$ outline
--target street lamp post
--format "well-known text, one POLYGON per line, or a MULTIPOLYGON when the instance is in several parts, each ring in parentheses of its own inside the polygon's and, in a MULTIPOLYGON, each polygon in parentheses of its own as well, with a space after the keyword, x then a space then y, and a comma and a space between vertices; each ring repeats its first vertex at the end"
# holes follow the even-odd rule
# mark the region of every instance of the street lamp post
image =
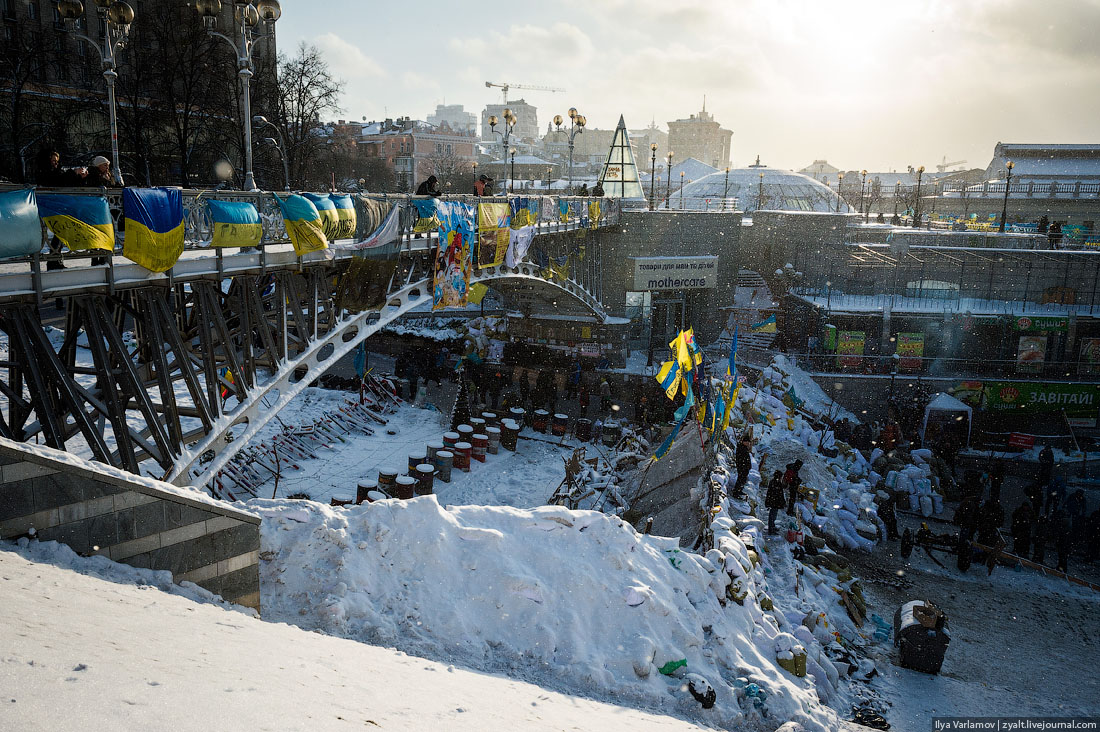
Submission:
POLYGON ((922 176, 925 169, 926 168, 922 165, 917 168, 918 175, 917 182, 916 197, 914 207, 914 215, 913 228, 919 228, 920 224, 920 192, 922 176))
POLYGON ((515 147, 509 148, 511 168, 510 171, 510 189, 514 194, 515 172, 515 156, 517 151, 515 147))
POLYGON ((285 138, 281 129, 262 115, 257 115, 252 117, 253 122, 258 128, 270 127, 275 130, 279 140, 272 138, 265 138, 264 141, 273 146, 279 151, 284 171, 284 176, 285 190, 290 192, 291 188, 288 161, 287 156, 288 152, 285 138))
POLYGON ((549 195, 551 188, 551 183, 552 167, 548 165, 546 169, 547 181, 547 194, 549 195))
POLYGON ((725 178, 722 208, 724 211, 726 208, 726 203, 728 198, 729 180, 729 169, 728 165, 725 169, 725 178))
POLYGON ((861 184, 860 201, 859 212, 864 215, 866 223, 866 213, 864 209, 864 201, 867 171, 868 170, 864 169, 861 172, 861 184))
POLYGON ((95 0, 98 15, 105 30, 102 49, 98 46, 96 41, 81 33, 75 32, 75 22, 84 15, 84 4, 79 0, 57 0, 57 11, 67 26, 67 30, 77 37, 86 41, 98 51, 101 61, 102 73, 106 83, 108 100, 112 159, 112 171, 115 183, 119 186, 123 185, 119 156, 115 84, 117 79, 116 62, 116 52, 124 47, 128 39, 130 25, 134 18, 134 11, 130 5, 120 0, 95 0))
POLYGON ((683 194, 684 180, 685 172, 681 170, 680 175, 680 208, 682 211, 684 202, 683 199, 683 194))
POLYGON ((841 201, 841 186, 844 175, 843 173, 838 173, 837 178, 838 176, 837 194, 836 213, 839 213, 839 209, 841 201))
POLYGON ((900 194, 900 180, 895 182, 894 200, 895 204, 894 209, 894 213, 892 223, 895 226, 899 224, 898 206, 900 194))
MULTIPOLYGON (((573 173, 574 165, 573 161, 576 135, 583 133, 586 122, 586 118, 579 113, 577 109, 571 107, 568 111, 568 115, 570 119, 569 138, 568 148, 569 152, 569 166, 568 189, 571 196, 573 192, 573 173)), ((561 115, 555 115, 553 121, 558 130, 562 132, 561 127, 564 121, 561 115)))
POLYGON ((650 144, 651 154, 651 188, 649 209, 653 211, 655 207, 655 166, 656 152, 658 148, 658 144, 655 142, 650 144))
MULTIPOLYGON (((759 175, 758 190, 758 202, 755 210, 760 210, 763 206, 763 191, 764 173, 760 171, 759 175)), ((728 168, 727 170, 727 181, 728 179, 728 168)))
POLYGON ((671 172, 673 156, 673 152, 671 150, 667 155, 667 166, 666 189, 666 208, 671 208, 670 193, 670 188, 671 172))
POLYGON ((215 30, 222 5, 221 0, 196 0, 195 7, 202 17, 208 33, 224 40, 230 45, 237 57, 238 75, 242 86, 241 103, 242 123, 244 138, 245 178, 243 188, 250 191, 257 190, 253 170, 250 87, 250 82, 253 75, 253 53, 255 41, 272 36, 271 32, 254 36, 253 28, 262 22, 271 27, 281 16, 281 7, 278 0, 234 0, 234 29, 237 40, 215 30))
POLYGON ((1006 218, 1007 214, 1007 202, 1011 183, 1012 171, 1014 167, 1014 161, 1008 161, 1006 165, 1007 174, 1001 218, 999 226, 999 232, 1002 233, 1005 231, 1006 218))

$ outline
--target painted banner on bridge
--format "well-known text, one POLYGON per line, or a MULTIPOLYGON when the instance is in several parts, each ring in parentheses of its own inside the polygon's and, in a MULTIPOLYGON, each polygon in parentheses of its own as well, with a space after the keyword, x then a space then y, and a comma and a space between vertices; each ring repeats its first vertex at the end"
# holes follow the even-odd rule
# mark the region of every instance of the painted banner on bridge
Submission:
POLYGON ((463 308, 467 306, 471 266, 471 245, 474 235, 474 220, 475 208, 471 205, 455 202, 436 201, 436 212, 439 222, 439 237, 433 273, 433 311, 448 308, 463 308))
POLYGON ((73 251, 96 249, 112 251, 115 244, 114 227, 106 198, 102 196, 93 196, 58 194, 39 194, 37 198, 38 210, 43 222, 58 239, 73 251))
POLYGON ((478 215, 478 235, 477 264, 478 268, 495 267, 503 263, 510 242, 511 234, 510 224, 511 220, 511 209, 508 203, 479 203, 477 207, 478 215))

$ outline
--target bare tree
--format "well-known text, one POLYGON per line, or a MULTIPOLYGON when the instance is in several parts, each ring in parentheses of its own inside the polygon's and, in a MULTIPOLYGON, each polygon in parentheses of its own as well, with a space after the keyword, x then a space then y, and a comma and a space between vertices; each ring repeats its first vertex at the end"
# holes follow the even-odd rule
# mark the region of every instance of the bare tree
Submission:
POLYGON ((446 193, 464 193, 472 191, 474 179, 472 161, 458 154, 453 145, 450 151, 444 148, 430 155, 427 160, 430 173, 436 176, 440 190, 446 193))
POLYGON ((12 40, 0 46, 0 90, 4 95, 3 119, 6 136, 2 173, 22 182, 26 181, 25 160, 29 150, 36 142, 48 136, 49 128, 37 120, 38 115, 33 111, 39 106, 36 100, 41 98, 47 74, 56 62, 56 55, 45 47, 40 29, 26 21, 20 21, 11 26, 12 40))
POLYGON ((278 66, 278 115, 284 134, 287 160, 292 184, 301 186, 311 182, 310 163, 317 158, 325 143, 325 137, 321 132, 322 118, 339 111, 340 90, 342 83, 333 77, 318 47, 302 42, 293 57, 280 56, 278 66))

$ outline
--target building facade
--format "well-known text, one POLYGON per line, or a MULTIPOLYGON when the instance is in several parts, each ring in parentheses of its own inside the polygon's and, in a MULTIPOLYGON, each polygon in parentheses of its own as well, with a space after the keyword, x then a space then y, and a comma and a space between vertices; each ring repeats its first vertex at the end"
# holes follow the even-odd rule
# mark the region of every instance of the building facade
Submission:
POLYGON ((476 160, 475 146, 477 139, 475 134, 454 130, 445 125, 436 126, 423 121, 403 117, 364 124, 358 142, 368 158, 380 158, 394 172, 399 188, 412 191, 427 177, 434 175, 442 179, 467 168, 476 160))
POLYGON ((675 159, 682 160, 689 158, 694 158, 717 169, 723 169, 730 166, 732 131, 722 128, 712 115, 707 113, 705 107, 702 111, 687 118, 668 122, 668 149, 673 152, 675 159))
POLYGON ((499 135, 505 131, 504 114, 504 109, 510 109, 517 118, 517 122, 511 136, 519 142, 525 142, 532 145, 539 139, 539 128, 536 107, 520 99, 510 101, 506 104, 488 104, 481 113, 481 139, 486 141, 499 140, 499 135), (498 120, 495 130, 489 125, 489 116, 496 116, 498 120))
POLYGON ((449 105, 439 104, 436 108, 435 112, 428 115, 426 121, 430 124, 440 127, 446 126, 455 131, 471 134, 477 134, 477 117, 474 113, 465 111, 463 104, 449 105))

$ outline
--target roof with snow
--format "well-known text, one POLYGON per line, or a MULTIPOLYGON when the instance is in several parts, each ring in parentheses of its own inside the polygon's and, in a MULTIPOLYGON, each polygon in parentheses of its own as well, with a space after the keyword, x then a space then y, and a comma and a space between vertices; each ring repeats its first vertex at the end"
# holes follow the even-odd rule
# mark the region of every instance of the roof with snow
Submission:
POLYGON ((673 166, 671 173, 673 179, 678 179, 681 172, 684 173, 685 183, 696 181, 708 175, 718 172, 718 169, 704 163, 694 158, 688 158, 673 166))
POLYGON ((1090 144, 1030 144, 998 143, 994 151, 994 156, 986 171, 986 180, 1004 180, 1006 173, 1006 164, 1010 160, 1015 164, 1012 173, 1013 179, 1041 182, 1061 180, 1100 180, 1100 145, 1090 144))

